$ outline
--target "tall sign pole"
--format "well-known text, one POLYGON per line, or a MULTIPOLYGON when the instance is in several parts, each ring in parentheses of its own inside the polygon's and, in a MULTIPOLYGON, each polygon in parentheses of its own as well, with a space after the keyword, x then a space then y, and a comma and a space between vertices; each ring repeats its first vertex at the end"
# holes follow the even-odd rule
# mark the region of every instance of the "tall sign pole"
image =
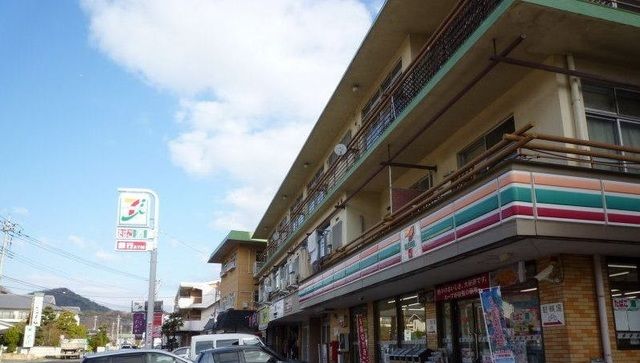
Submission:
POLYGON ((159 199, 156 193, 150 189, 127 188, 120 188, 118 202, 118 217, 116 231, 116 251, 131 252, 150 252, 150 262, 148 295, 146 316, 145 347, 151 349, 153 344, 153 323, 156 289, 157 242, 159 223, 159 199))

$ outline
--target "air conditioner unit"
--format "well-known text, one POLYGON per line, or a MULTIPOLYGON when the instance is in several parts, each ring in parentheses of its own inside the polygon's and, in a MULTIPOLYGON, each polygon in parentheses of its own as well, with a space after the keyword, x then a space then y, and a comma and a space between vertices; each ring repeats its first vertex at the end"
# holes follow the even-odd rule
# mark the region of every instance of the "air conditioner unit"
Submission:
POLYGON ((294 273, 289 276, 289 280, 287 286, 288 289, 297 289, 298 287, 298 285, 299 277, 297 273, 294 273))
POLYGON ((290 274, 294 274, 295 272, 294 266, 293 263, 289 263, 288 266, 288 273, 290 274))

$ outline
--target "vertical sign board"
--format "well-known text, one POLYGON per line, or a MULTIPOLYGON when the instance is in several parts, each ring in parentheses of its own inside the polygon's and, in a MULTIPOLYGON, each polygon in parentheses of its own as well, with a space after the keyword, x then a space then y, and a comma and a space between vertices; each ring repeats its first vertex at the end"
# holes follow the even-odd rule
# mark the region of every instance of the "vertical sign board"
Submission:
POLYGON ((489 347, 491 355, 491 361, 494 363, 515 363, 515 356, 510 332, 507 328, 506 322, 504 318, 503 303, 500 287, 498 286, 479 290, 479 292, 484 318, 486 332, 489 342, 489 347))
POLYGON ((359 356, 361 363, 369 363, 368 341, 367 337, 367 333, 365 325, 364 318, 362 314, 357 314, 356 317, 357 328, 359 356))
POLYGON ((32 302, 31 318, 30 325, 36 326, 36 327, 40 326, 42 317, 43 306, 44 298, 44 293, 35 293, 32 302))
POLYGON ((137 252, 152 251, 155 247, 155 238, 157 235, 157 203, 155 195, 151 191, 141 190, 134 190, 120 189, 118 200, 118 211, 116 227, 116 240, 115 251, 137 252))
POLYGON ((26 325, 24 330, 23 347, 28 348, 29 348, 33 347, 35 342, 36 326, 32 325, 26 325))

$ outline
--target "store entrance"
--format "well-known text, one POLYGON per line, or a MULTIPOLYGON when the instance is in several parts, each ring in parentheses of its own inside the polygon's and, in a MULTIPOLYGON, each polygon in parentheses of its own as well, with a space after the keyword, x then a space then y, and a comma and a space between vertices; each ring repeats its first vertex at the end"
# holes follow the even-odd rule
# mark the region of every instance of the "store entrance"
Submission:
POLYGON ((456 321, 457 335, 457 347, 453 346, 461 363, 476 363, 491 362, 489 346, 484 323, 483 310, 479 299, 469 299, 467 300, 460 300, 454 303, 454 321, 456 321))

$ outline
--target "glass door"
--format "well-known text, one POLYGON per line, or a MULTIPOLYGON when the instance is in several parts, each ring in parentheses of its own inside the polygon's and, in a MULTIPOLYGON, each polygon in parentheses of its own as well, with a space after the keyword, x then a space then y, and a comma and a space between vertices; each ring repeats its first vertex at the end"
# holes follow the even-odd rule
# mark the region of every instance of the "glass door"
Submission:
POLYGON ((458 354, 461 363, 480 363, 491 362, 489 344, 486 333, 484 322, 482 307, 479 299, 474 299, 470 300, 462 300, 458 302, 458 354))

